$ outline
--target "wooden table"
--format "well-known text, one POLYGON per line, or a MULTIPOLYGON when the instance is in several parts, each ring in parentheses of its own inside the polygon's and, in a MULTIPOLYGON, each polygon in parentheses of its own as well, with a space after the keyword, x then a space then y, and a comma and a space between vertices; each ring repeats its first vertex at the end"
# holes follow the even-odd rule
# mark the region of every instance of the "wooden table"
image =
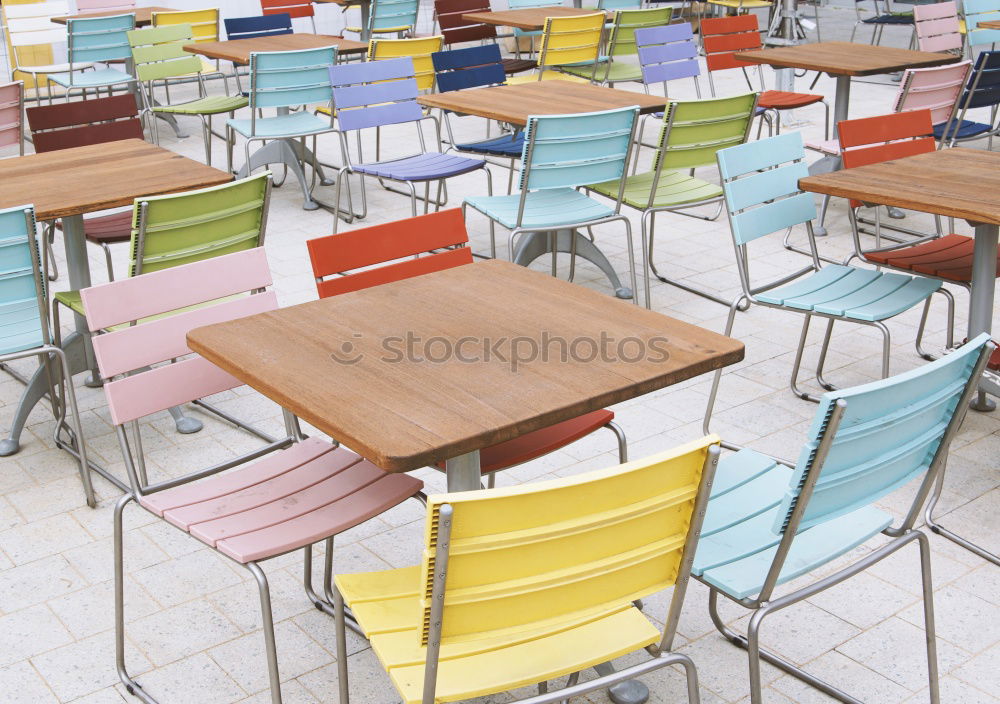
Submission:
POLYGON ((990 21, 978 22, 976 26, 977 29, 1000 29, 1000 20, 992 20, 990 21))
POLYGON ((117 16, 124 14, 135 14, 135 27, 141 27, 150 25, 152 21, 152 14, 160 12, 174 12, 178 10, 171 8, 153 6, 155 7, 143 7, 128 11, 106 11, 79 13, 74 15, 57 17, 50 18, 53 23, 66 24, 68 19, 81 19, 99 17, 117 16))
MULTIPOLYGON (((226 183, 232 180, 232 175, 140 140, 130 139, 114 142, 5 159, 2 164, 3 176, 0 180, 0 209, 33 203, 38 221, 61 218, 70 288, 78 291, 91 285, 86 241, 83 230, 83 214, 124 206, 131 206, 135 198, 184 191, 226 183)), ((18 448, 18 439, 28 413, 49 389, 41 368, 31 380, 22 397, 11 428, 10 439, 0 444, 0 456, 15 453, 18 448)), ((88 368, 85 321, 79 316, 76 321, 77 331, 63 338, 63 345, 71 371, 75 374, 88 368)))
POLYGON ((367 50, 367 44, 332 35, 300 34, 289 34, 265 37, 224 41, 191 43, 183 47, 187 52, 201 55, 211 59, 230 61, 235 63, 248 64, 250 60, 250 54, 256 52, 281 51, 310 49, 336 46, 339 54, 351 54, 362 53, 367 50))
MULTIPOLYGON (((975 228, 972 286, 968 332, 969 339, 983 332, 991 333, 1000 217, 1000 153, 976 149, 952 148, 855 168, 806 177, 798 183, 803 190, 862 201, 866 203, 891 206, 964 219, 975 228)), ((973 408, 989 411, 994 405, 985 397, 985 391, 1000 396, 1000 387, 984 383, 973 408)))
POLYGON ((463 13, 462 18, 468 21, 535 31, 542 30, 548 17, 569 17, 590 14, 600 11, 596 9, 582 9, 577 7, 551 6, 547 7, 526 8, 509 10, 463 13))

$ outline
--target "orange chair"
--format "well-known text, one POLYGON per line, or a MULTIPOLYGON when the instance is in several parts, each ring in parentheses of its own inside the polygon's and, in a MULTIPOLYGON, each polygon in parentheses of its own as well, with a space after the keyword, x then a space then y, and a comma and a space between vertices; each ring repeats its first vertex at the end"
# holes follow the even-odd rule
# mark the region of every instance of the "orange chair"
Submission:
POLYGON ((262 15, 288 14, 291 18, 308 17, 311 23, 312 29, 312 33, 317 33, 315 21, 315 13, 312 0, 260 0, 262 15))
MULTIPOLYGON (((309 240, 307 244, 319 296, 325 298, 459 266, 472 264, 473 258, 461 210, 454 208, 411 218, 309 240)), ((491 489, 495 479, 494 473, 532 460, 559 449, 606 426, 616 435, 620 463, 628 461, 625 435, 613 421, 614 413, 604 408, 480 450, 481 475, 486 475, 491 489)), ((444 469, 443 461, 438 468, 444 469)))

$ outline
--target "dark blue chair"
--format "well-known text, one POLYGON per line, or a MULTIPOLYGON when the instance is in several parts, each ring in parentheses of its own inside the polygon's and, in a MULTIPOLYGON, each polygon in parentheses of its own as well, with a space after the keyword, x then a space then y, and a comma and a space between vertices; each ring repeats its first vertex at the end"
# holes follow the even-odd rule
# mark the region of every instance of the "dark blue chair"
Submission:
POLYGON ((968 80, 967 87, 959 101, 959 112, 956 119, 951 122, 947 133, 938 134, 939 130, 935 126, 935 137, 948 142, 948 146, 954 146, 954 142, 989 136, 988 148, 992 149, 992 138, 1000 129, 994 122, 1000 105, 1000 50, 995 51, 985 51, 979 54, 968 80), (977 108, 991 108, 991 122, 985 123, 966 119, 967 110, 977 108))
POLYGON ((272 15, 231 18, 224 19, 225 28, 228 40, 248 39, 281 35, 293 33, 291 16, 286 12, 272 15))

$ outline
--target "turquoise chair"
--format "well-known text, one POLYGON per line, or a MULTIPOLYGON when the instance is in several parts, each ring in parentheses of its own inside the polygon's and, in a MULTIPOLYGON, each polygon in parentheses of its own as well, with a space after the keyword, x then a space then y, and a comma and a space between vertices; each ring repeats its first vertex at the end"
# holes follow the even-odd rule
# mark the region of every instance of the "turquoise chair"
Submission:
POLYGON ((106 62, 127 61, 126 66, 130 71, 131 54, 128 33, 134 29, 135 14, 122 14, 117 16, 71 19, 67 20, 69 72, 47 75, 50 103, 52 98, 51 85, 55 83, 64 89, 67 101, 73 92, 78 91, 84 94, 89 90, 98 91, 103 88, 110 91, 114 86, 132 84, 136 79, 129 73, 110 66, 106 62), (79 65, 89 66, 94 63, 105 64, 92 70, 74 70, 79 65))
POLYGON ((975 58, 975 47, 985 45, 993 45, 1000 41, 1000 30, 979 28, 979 22, 1000 20, 1000 0, 963 0, 962 5, 966 29, 967 44, 970 58, 975 58))
MULTIPOLYGON (((633 300, 638 305, 632 234, 629 220, 620 212, 626 171, 637 124, 638 106, 580 114, 529 117, 525 130, 525 144, 521 159, 520 192, 512 195, 471 197, 463 201, 463 214, 468 206, 490 218, 491 245, 494 239, 494 222, 510 230, 508 248, 511 261, 515 260, 515 239, 523 233, 549 233, 552 240, 558 240, 557 231, 580 228, 621 220, 626 230, 633 300), (616 202, 613 207, 591 198, 576 189, 594 181, 619 182, 616 202)), ((577 249, 585 238, 575 232, 570 235, 572 240, 569 278, 573 279, 577 249)), ((556 273, 557 245, 550 246, 552 254, 552 275, 556 273)))
MULTIPOLYGON (((913 527, 931 490, 944 468, 949 447, 958 430, 995 344, 984 334, 939 360, 888 379, 825 394, 795 465, 746 449, 720 460, 699 540, 691 575, 710 588, 709 611, 716 628, 731 642, 748 650, 752 704, 762 702, 760 660, 764 660, 843 702, 858 700, 759 647, 758 633, 765 618, 856 575, 916 541, 920 551, 930 702, 939 702, 930 554, 928 536, 913 527), (880 533, 890 539, 848 566, 786 594, 774 596, 775 587, 811 573, 864 544, 880 533), (897 526, 892 515, 873 505, 881 498, 912 482, 918 486, 909 509, 897 526), (745 637, 726 627, 717 611, 719 594, 752 611, 745 637)), ((742 198, 747 190, 764 191, 764 182, 781 182, 778 169, 757 174, 765 178, 733 198, 742 198)), ((801 208, 795 196, 784 201, 789 209, 801 208)), ((734 159, 722 158, 729 172, 734 159)))
POLYGON ((358 34, 364 41, 368 41, 373 34, 394 34, 400 38, 404 36, 413 36, 415 31, 419 9, 419 0, 372 0, 368 16, 367 27, 355 26, 345 26, 343 31, 358 34))

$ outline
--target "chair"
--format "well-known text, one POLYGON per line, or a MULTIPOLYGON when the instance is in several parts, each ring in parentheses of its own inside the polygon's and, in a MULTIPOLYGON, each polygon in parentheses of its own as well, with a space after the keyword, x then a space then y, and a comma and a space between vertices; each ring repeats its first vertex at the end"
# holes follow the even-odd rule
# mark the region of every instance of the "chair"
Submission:
MULTIPOLYGON (((35 152, 41 153, 126 139, 145 139, 135 97, 131 94, 121 94, 110 97, 31 107, 26 112, 35 152)), ((115 280, 110 245, 130 241, 133 213, 126 211, 100 216, 84 218, 84 234, 88 242, 100 246, 104 251, 109 280, 115 280)), ((51 228, 43 240, 43 261, 47 264, 49 276, 54 280, 57 276, 51 242, 54 232, 51 228)), ((61 221, 54 224, 61 229, 61 221)))
POLYGON ((928 4, 914 4, 913 9, 914 26, 919 50, 929 52, 947 52, 962 55, 964 48, 964 38, 957 4, 951 1, 928 4))
POLYGON ((880 45, 885 26, 912 26, 914 22, 914 16, 912 11, 893 11, 893 0, 872 0, 872 17, 863 17, 862 3, 866 0, 855 0, 856 20, 851 33, 850 41, 853 42, 858 28, 863 25, 871 26, 873 31, 870 43, 874 45, 880 45))
MULTIPOLYGON (((419 0, 371 0, 367 28, 369 37, 376 34, 396 34, 398 38, 414 35, 419 9, 419 0)), ((343 31, 362 35, 362 26, 345 26, 343 31)))
POLYGON ((440 34, 435 36, 405 39, 372 39, 369 44, 367 59, 371 61, 408 57, 412 60, 413 74, 416 80, 418 90, 424 92, 430 92, 434 89, 435 73, 432 56, 436 52, 441 52, 443 45, 443 38, 440 34))
POLYGON ((191 25, 181 24, 135 30, 128 33, 136 75, 140 85, 144 112, 149 115, 154 143, 159 144, 157 122, 157 115, 180 115, 197 116, 201 122, 205 150, 206 164, 211 165, 212 116, 228 113, 231 120, 235 116, 235 111, 248 105, 248 100, 241 96, 228 96, 228 89, 223 95, 209 96, 204 81, 204 63, 196 56, 184 50, 184 46, 193 42, 191 25), (197 78, 199 97, 183 102, 169 102, 169 86, 172 79, 188 78, 193 75, 197 78), (161 80, 167 102, 163 104, 154 98, 154 83, 161 80))
MULTIPOLYGON (((561 6, 563 3, 559 0, 507 0, 508 9, 520 9, 546 7, 561 6)), ((541 36, 541 31, 535 30, 523 30, 518 28, 514 28, 515 51, 518 59, 520 59, 521 45, 521 39, 528 36, 532 52, 534 49, 534 37, 541 36)))
POLYGON ((529 117, 524 131, 526 141, 522 159, 518 193, 504 196, 480 196, 464 199, 463 214, 468 206, 490 219, 491 248, 494 247, 494 222, 509 229, 508 250, 511 261, 515 261, 515 239, 526 233, 547 233, 552 260, 552 276, 556 275, 559 230, 570 230, 570 281, 574 277, 579 234, 575 229, 616 221, 624 223, 628 250, 633 302, 638 305, 632 235, 629 220, 620 212, 624 191, 624 183, 637 121, 638 107, 631 107, 597 112, 529 117), (618 185, 613 208, 590 197, 576 189, 596 180, 618 185))
POLYGON ((566 80, 582 82, 595 82, 599 63, 607 61, 607 56, 601 57, 601 47, 606 17, 603 11, 591 14, 546 18, 540 45, 535 73, 508 77, 507 84, 514 84, 546 80, 566 80), (576 76, 558 69, 568 68, 583 69, 584 77, 576 76))
POLYGON ((537 683, 539 695, 514 699, 537 704, 562 701, 674 663, 685 668, 689 702, 699 702, 695 664, 671 649, 687 586, 688 570, 718 453, 717 438, 710 436, 635 462, 571 477, 499 490, 441 494, 429 498, 422 565, 379 572, 337 575, 335 582, 339 704, 350 702, 344 607, 350 607, 404 703, 419 704, 465 700, 537 683), (674 585, 662 632, 633 605, 633 601, 674 585), (649 655, 615 673, 579 683, 580 671, 644 647, 649 655), (546 682, 570 674, 566 688, 550 692, 546 682))
POLYGON ((17 145, 19 155, 24 156, 24 140, 22 120, 24 107, 24 101, 23 82, 17 81, 12 83, 0 84, 0 148, 17 145))
MULTIPOLYGON (((418 93, 418 79, 414 74, 413 61, 407 57, 329 67, 329 80, 333 87, 333 101, 344 164, 336 179, 334 233, 338 231, 340 217, 349 222, 367 217, 365 176, 406 184, 411 200, 412 215, 417 216, 417 196, 414 184, 424 183, 424 211, 428 210, 431 200, 429 192, 431 182, 438 182, 438 192, 433 204, 439 208, 447 199, 442 197, 442 186, 446 179, 481 169, 486 177, 488 193, 492 193, 492 179, 484 161, 463 156, 428 150, 421 125, 421 120, 430 119, 416 101, 418 93), (360 142, 361 129, 412 124, 420 151, 410 156, 371 162, 365 161, 360 142), (354 212, 349 181, 347 188, 348 208, 345 212, 341 207, 342 186, 350 174, 360 175, 362 208, 360 213, 354 212), (352 132, 359 136, 357 162, 352 159, 348 145, 347 134, 352 132)), ((435 123, 435 149, 440 148, 440 130, 435 123)), ((380 40, 372 40, 373 47, 380 40)))
POLYGON ((51 104, 51 84, 55 83, 63 88, 67 101, 74 91, 79 91, 85 96, 88 89, 97 92, 103 88, 111 92, 115 86, 133 84, 136 79, 130 74, 109 66, 107 62, 132 59, 127 34, 134 29, 135 18, 134 13, 114 16, 72 19, 67 19, 68 37, 68 56, 71 69, 64 73, 49 73, 47 77, 51 104), (81 71, 78 64, 89 66, 94 62, 106 63, 103 68, 81 71))
POLYGON ((151 27, 161 27, 179 25, 190 25, 193 43, 214 42, 219 41, 220 37, 219 24, 219 17, 220 13, 218 8, 207 8, 196 10, 170 11, 156 11, 151 13, 151 27))
MULTIPOLYGON (((773 2, 770 0, 706 0, 705 4, 711 7, 722 9, 727 15, 736 16, 750 15, 752 10, 761 9, 766 9, 770 12, 773 12, 773 2)), ((701 21, 705 21, 703 15, 699 15, 701 21)))
MULTIPOLYGON (((709 611, 714 624, 727 640, 749 651, 750 702, 761 704, 761 658, 842 702, 858 700, 760 647, 758 634, 767 617, 852 577, 916 541, 919 550, 930 702, 939 702, 930 544, 926 535, 914 526, 933 484, 942 476, 950 444, 958 431, 993 346, 985 334, 942 359, 891 378, 824 394, 795 465, 746 449, 720 461, 699 540, 691 575, 710 588, 709 611), (752 612, 745 636, 727 627, 718 615, 717 604, 720 594, 752 612), (874 503, 907 484, 917 485, 908 512, 898 522, 874 503), (821 569, 825 572, 787 594, 773 595, 776 587, 821 569), (871 550, 830 574, 829 564, 863 545, 871 550), (880 533, 890 540, 872 544, 868 542, 880 533)), ((719 161, 731 162, 723 151, 719 161)), ((752 159, 760 165, 774 160, 752 159)))
POLYGON ((958 102, 958 114, 952 122, 952 127, 947 136, 947 141, 942 135, 942 143, 947 142, 948 146, 953 146, 956 142, 988 136, 988 148, 992 148, 993 137, 1000 131, 1000 124, 997 120, 997 114, 1000 109, 1000 51, 984 51, 979 54, 969 77, 968 85, 958 102), (981 122, 967 119, 969 109, 982 109, 990 108, 989 122, 981 122))
POLYGON ((934 137, 942 143, 947 142, 952 132, 956 132, 958 137, 971 137, 973 133, 982 134, 990 127, 967 121, 963 124, 955 124, 955 118, 960 98, 969 78, 971 67, 971 61, 963 61, 958 63, 937 67, 904 70, 900 83, 900 87, 893 109, 897 114, 927 109, 930 110, 934 137))
POLYGON ((260 0, 262 15, 266 16, 280 14, 287 14, 293 18, 309 17, 313 34, 317 33, 315 21, 315 13, 312 0, 260 0))
MULTIPOLYGON (((611 25, 607 52, 608 60, 602 61, 594 76, 595 83, 613 85, 618 82, 642 82, 643 77, 642 65, 620 60, 623 57, 632 57, 638 55, 638 50, 635 32, 645 28, 667 27, 670 23, 674 8, 667 6, 661 8, 616 10, 611 25)), ((569 74, 590 79, 593 67, 565 66, 560 69, 569 74)), ((648 86, 643 82, 643 87, 648 93, 648 86)))
MULTIPOLYGON (((96 506, 81 421, 70 373, 64 351, 52 342, 48 314, 48 298, 36 238, 36 224, 32 205, 0 210, 0 317, 3 321, 0 331, 0 366, 21 381, 26 381, 9 369, 5 363, 34 355, 48 370, 49 398, 56 421, 54 439, 57 446, 67 449, 78 460, 80 476, 89 507, 96 506), (60 438, 68 410, 71 418, 71 437, 66 441, 60 438)), ((8 445, 17 448, 16 437, 0 441, 4 455, 10 454, 8 445)))
MULTIPOLYGON (((741 96, 691 101, 668 101, 657 143, 651 171, 628 176, 624 181, 621 200, 624 204, 641 211, 642 245, 642 260, 647 308, 651 307, 649 271, 664 282, 720 303, 729 304, 726 300, 712 293, 683 282, 667 278, 659 273, 653 259, 653 249, 656 213, 673 212, 703 219, 716 218, 685 213, 687 209, 722 202, 722 187, 692 175, 694 169, 711 166, 719 149, 745 142, 755 110, 755 93, 741 96)), ((617 197, 620 185, 614 180, 588 183, 585 188, 609 198, 617 197)))
MULTIPOLYGON (((489 0, 435 0, 434 4, 435 12, 445 46, 473 41, 496 42, 498 37, 496 27, 489 24, 471 22, 462 16, 467 13, 492 10, 489 0)), ((502 58, 502 65, 506 74, 510 74, 533 69, 537 65, 535 61, 517 58, 502 58)))
POLYGON ((272 282, 264 250, 257 248, 94 287, 81 292, 108 405, 128 474, 128 492, 115 504, 114 521, 116 660, 120 679, 127 689, 147 702, 157 701, 128 673, 125 652, 123 511, 131 501, 251 572, 258 586, 272 703, 282 701, 268 583, 260 562, 326 540, 418 494, 422 482, 403 474, 388 474, 357 455, 319 438, 304 438, 295 417, 287 412, 285 435, 233 459, 164 481, 151 484, 146 475, 138 420, 175 405, 241 386, 238 380, 188 349, 185 335, 193 328, 277 309, 274 291, 264 291, 272 282))
POLYGON ((966 39, 971 58, 973 55, 976 47, 986 44, 993 45, 1000 40, 1000 30, 979 28, 979 22, 1000 20, 1000 0, 963 0, 962 5, 966 28, 966 39))
POLYGON ((226 30, 227 40, 248 39, 282 35, 293 33, 291 17, 287 12, 260 16, 255 16, 231 18, 224 19, 224 25, 226 30))
POLYGON ((77 12, 99 12, 118 11, 126 13, 135 9, 136 5, 136 0, 76 0, 77 12))
POLYGON ((47 85, 47 74, 67 72, 72 69, 81 70, 92 67, 92 63, 79 61, 74 64, 55 62, 55 56, 64 52, 67 41, 66 28, 52 22, 52 18, 71 15, 69 4, 66 0, 52 0, 47 2, 38 2, 11 4, 3 4, 1 9, 4 19, 5 33, 12 49, 10 60, 12 78, 17 79, 19 74, 31 78, 35 100, 40 99, 39 78, 47 85))

